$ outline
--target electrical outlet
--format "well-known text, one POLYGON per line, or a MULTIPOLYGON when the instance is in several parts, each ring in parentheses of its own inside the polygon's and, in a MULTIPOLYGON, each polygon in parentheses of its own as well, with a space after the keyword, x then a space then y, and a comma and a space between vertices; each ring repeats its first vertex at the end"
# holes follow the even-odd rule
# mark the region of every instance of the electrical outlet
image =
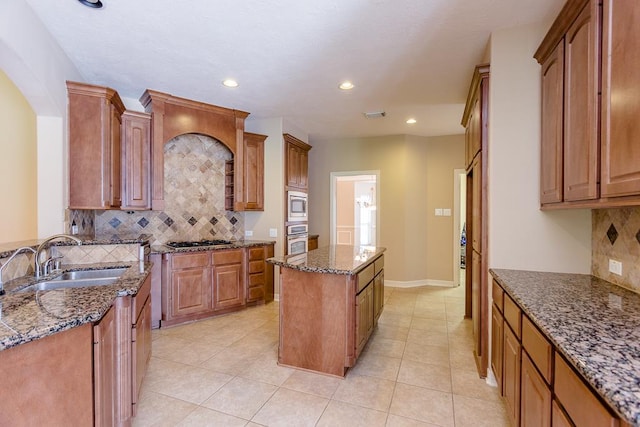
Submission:
POLYGON ((270 228, 269 231, 269 236, 272 237, 277 237, 277 228, 270 228))
POLYGON ((252 237, 253 235, 253 231, 251 230, 245 230, 245 237, 252 237))
POLYGON ((609 271, 614 274, 622 276, 622 262, 616 260, 610 259, 609 260, 609 271))

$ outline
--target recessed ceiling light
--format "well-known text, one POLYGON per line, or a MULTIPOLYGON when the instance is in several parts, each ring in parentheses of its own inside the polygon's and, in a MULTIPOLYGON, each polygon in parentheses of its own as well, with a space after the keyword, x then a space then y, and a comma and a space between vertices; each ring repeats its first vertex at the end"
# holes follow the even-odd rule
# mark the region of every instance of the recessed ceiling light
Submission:
POLYGON ((236 80, 230 79, 226 79, 221 83, 225 86, 230 88, 234 88, 239 86, 238 82, 236 80))
POLYGON ((345 81, 339 85, 339 88, 343 90, 350 90, 354 88, 355 87, 352 82, 348 81, 345 81))
POLYGON ((86 6, 94 8, 101 8, 104 6, 103 5, 100 0, 78 0, 80 3, 86 6))
POLYGON ((410 118, 405 122, 408 124, 414 124, 418 121, 414 118, 410 118))

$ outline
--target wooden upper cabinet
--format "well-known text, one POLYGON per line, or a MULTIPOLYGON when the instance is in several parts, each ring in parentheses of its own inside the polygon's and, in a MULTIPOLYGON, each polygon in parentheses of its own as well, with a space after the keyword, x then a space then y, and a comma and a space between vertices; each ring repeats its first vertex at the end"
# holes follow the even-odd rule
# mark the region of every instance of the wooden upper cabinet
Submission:
POLYGON ((243 210, 264 211, 264 143, 267 136, 252 133, 244 132, 244 201, 243 210))
POLYGON ((550 55, 542 64, 542 122, 540 200, 541 204, 563 202, 563 105, 564 71, 564 40, 563 38, 550 55))
POLYGON ((69 148, 69 207, 73 209, 105 209, 120 208, 121 204, 121 117, 125 109, 118 93, 109 88, 67 81, 68 98, 69 148))
POLYGON ((602 96, 601 161, 601 197, 640 195, 640 97, 637 92, 640 85, 640 54, 640 6, 636 0, 603 0, 602 96))
POLYGON ((122 117, 122 171, 123 175, 122 186, 122 209, 151 209, 150 190, 150 156, 151 152, 150 139, 150 114, 144 113, 125 111, 122 117))
POLYGON ((293 189, 308 192, 308 153, 311 148, 311 146, 289 134, 284 134, 283 136, 285 143, 285 172, 287 189, 293 189))
POLYGON ((599 159, 598 133, 599 111, 598 107, 599 63, 599 6, 597 0, 592 0, 585 5, 575 20, 568 29, 565 38, 564 113, 564 200, 569 201, 598 199, 599 159))
POLYGON ((467 169, 470 167, 475 157, 483 148, 487 141, 488 135, 488 101, 489 69, 489 65, 479 65, 475 69, 468 95, 466 104, 461 123, 465 128, 465 151, 466 165, 467 169))

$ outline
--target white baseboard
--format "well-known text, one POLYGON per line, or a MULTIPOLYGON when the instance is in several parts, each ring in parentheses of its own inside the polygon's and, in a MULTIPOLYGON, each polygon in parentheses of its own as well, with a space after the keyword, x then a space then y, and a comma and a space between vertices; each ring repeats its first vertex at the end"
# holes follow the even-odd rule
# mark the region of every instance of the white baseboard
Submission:
POLYGON ((457 285, 452 281, 445 281, 439 280, 423 279, 425 280, 405 281, 399 281, 385 280, 384 283, 385 287, 410 288, 424 286, 447 287, 454 287, 457 285))

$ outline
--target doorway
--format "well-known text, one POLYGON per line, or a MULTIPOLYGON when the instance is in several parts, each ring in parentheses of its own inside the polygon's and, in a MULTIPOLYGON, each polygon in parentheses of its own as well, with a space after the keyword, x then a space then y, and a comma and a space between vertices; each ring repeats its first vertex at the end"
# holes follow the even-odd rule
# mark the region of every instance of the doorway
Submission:
POLYGON ((379 189, 379 171, 356 171, 352 172, 331 172, 331 196, 330 245, 337 245, 368 246, 375 247, 379 241, 379 202, 380 198, 379 189))
POLYGON ((466 171, 463 169, 454 169, 454 207, 453 212, 454 216, 453 227, 453 283, 455 287, 465 283, 466 261, 466 171))

